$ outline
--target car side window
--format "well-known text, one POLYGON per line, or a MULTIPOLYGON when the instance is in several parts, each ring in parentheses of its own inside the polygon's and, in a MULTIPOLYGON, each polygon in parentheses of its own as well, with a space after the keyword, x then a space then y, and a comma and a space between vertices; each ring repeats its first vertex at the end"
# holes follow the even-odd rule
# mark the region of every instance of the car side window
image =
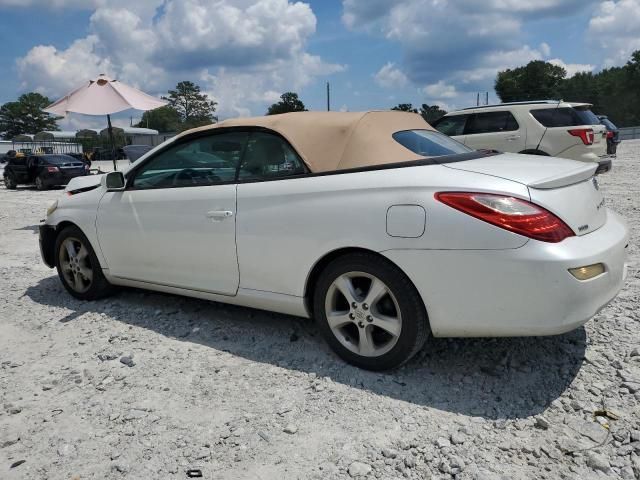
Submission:
POLYGON ((465 128, 466 121, 469 115, 456 115, 446 116, 433 123, 433 125, 437 130, 446 135, 450 136, 454 136, 463 135, 465 128))
POLYGON ((253 132, 250 137, 247 146, 239 171, 239 180, 259 180, 279 178, 306 173, 304 162, 288 143, 282 138, 276 135, 264 132, 253 132))
POLYGON ((465 134, 469 135, 476 134, 492 133, 514 131, 519 129, 519 125, 513 115, 508 111, 502 111, 496 112, 477 113, 470 119, 465 130, 465 134))
POLYGON ((550 128, 582 125, 583 123, 575 113, 573 109, 564 107, 557 108, 536 109, 531 110, 531 114, 542 126, 550 128))
POLYGON ((212 185, 235 181, 236 171, 249 137, 248 132, 228 132, 204 136, 189 140, 170 147, 152 158, 136 171, 133 181, 133 189, 169 188, 212 185))

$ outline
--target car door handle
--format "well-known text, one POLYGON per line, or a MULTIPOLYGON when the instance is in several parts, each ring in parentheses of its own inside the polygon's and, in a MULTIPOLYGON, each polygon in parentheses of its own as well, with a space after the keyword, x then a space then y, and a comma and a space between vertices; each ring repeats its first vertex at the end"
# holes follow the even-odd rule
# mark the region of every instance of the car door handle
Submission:
POLYGON ((510 141, 514 141, 519 139, 522 137, 519 135, 514 135, 507 137, 507 140, 510 141))
POLYGON ((233 212, 232 211, 224 210, 215 210, 207 212, 206 216, 214 221, 219 221, 233 216, 233 212))

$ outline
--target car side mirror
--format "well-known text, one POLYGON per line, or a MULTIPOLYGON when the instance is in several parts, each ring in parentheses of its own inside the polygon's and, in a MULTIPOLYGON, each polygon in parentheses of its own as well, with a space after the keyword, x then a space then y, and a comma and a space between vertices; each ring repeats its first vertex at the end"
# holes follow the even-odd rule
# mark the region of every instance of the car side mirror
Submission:
POLYGON ((122 172, 118 171, 113 171, 115 172, 110 172, 103 176, 101 180, 102 185, 109 191, 122 191, 126 188, 126 183, 125 178, 122 172))

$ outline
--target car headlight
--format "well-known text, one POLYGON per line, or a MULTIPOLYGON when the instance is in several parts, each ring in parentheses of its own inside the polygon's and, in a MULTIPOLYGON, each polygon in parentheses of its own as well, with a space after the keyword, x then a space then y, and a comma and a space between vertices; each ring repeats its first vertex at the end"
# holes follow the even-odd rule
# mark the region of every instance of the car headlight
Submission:
POLYGON ((47 212, 47 216, 51 215, 57 208, 58 206, 58 201, 56 200, 52 202, 47 209, 46 214, 47 212))

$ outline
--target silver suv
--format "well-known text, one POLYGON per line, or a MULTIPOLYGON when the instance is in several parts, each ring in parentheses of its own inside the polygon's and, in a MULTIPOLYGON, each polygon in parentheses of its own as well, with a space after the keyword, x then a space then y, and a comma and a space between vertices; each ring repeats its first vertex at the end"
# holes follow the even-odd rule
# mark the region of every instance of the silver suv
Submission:
POLYGON ((601 124, 597 116, 590 109, 592 104, 545 100, 545 101, 507 103, 496 105, 469 108, 449 113, 432 124, 435 128, 474 149, 491 149, 507 152, 551 156, 566 158, 599 164, 598 173, 607 172, 611 167, 611 159, 607 157, 606 127, 601 124))

